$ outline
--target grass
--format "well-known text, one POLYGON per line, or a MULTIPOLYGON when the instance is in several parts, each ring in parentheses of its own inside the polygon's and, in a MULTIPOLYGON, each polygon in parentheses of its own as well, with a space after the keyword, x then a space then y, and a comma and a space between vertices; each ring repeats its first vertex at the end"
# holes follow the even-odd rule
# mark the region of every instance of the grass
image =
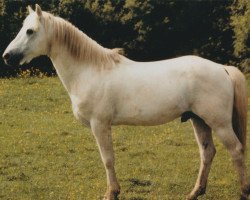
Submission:
MULTIPOLYGON (((101 162, 96 144, 90 130, 82 126, 74 119, 68 95, 57 78, 28 78, 24 79, 0 79, 0 186, 0 199, 17 200, 79 200, 90 200, 101 199, 106 189, 106 178, 104 168, 101 162)), ((121 126, 113 128, 113 137, 115 151, 117 173, 122 189, 120 200, 184 200, 185 196, 193 187, 198 173, 199 165, 199 154, 191 126, 189 122, 181 124, 179 119, 168 124, 154 127, 137 127, 121 126)), ((200 199, 219 200, 234 200, 239 198, 239 186, 236 174, 229 155, 215 137, 217 152, 211 171, 206 195, 200 199)), ((247 165, 250 170, 250 150, 247 154, 247 165)))

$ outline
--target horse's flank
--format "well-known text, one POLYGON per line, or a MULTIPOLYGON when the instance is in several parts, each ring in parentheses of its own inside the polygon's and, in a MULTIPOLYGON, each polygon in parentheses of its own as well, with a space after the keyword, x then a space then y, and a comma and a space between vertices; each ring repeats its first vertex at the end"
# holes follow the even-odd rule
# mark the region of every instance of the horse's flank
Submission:
POLYGON ((90 38, 85 34, 77 28, 70 23, 58 17, 56 17, 48 13, 43 12, 44 20, 44 24, 46 28, 46 31, 53 30, 53 33, 46 33, 52 35, 49 40, 48 49, 48 54, 51 54, 51 47, 57 45, 63 46, 77 63, 83 61, 97 67, 106 68, 111 68, 121 61, 123 52, 121 48, 109 49, 105 48, 100 45, 95 41, 90 38), (49 29, 48 26, 53 26, 53 29, 49 29))

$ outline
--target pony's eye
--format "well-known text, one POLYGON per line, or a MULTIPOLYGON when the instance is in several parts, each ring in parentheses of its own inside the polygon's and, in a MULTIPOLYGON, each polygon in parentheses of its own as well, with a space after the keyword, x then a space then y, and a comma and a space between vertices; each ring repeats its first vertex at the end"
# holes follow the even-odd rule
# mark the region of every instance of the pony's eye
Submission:
POLYGON ((31 29, 27 29, 26 33, 28 34, 26 35, 31 35, 35 32, 31 29))

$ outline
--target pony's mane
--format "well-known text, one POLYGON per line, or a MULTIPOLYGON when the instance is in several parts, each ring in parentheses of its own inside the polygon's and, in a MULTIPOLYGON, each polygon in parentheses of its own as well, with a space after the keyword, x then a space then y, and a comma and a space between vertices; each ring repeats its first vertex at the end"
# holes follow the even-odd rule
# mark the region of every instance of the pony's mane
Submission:
POLYGON ((120 62, 122 58, 121 54, 123 53, 123 50, 118 48, 112 49, 108 49, 103 47, 93 40, 80 30, 69 22, 59 17, 54 16, 51 14, 44 12, 43 11, 45 20, 45 27, 51 22, 53 29, 52 37, 50 41, 50 47, 53 45, 61 45, 66 48, 71 56, 77 61, 83 61, 88 63, 93 64, 98 67, 107 68, 113 67, 115 64, 120 62))

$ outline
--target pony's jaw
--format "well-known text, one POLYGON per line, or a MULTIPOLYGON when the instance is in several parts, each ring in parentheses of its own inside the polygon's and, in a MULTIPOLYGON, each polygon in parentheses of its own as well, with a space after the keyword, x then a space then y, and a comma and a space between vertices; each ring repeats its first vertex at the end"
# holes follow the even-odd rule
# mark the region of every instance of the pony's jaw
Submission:
POLYGON ((26 64, 30 63, 30 61, 34 58, 32 57, 25 57, 27 58, 23 57, 25 58, 21 59, 20 64, 21 65, 25 64, 26 62, 26 64))
POLYGON ((22 65, 26 63, 29 63, 31 61, 28 62, 27 60, 23 59, 22 59, 19 64, 22 65))

